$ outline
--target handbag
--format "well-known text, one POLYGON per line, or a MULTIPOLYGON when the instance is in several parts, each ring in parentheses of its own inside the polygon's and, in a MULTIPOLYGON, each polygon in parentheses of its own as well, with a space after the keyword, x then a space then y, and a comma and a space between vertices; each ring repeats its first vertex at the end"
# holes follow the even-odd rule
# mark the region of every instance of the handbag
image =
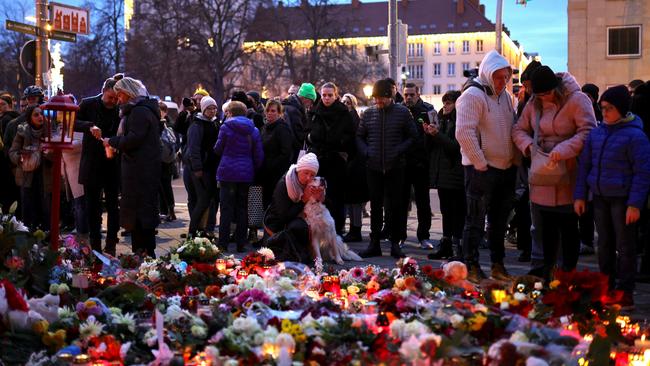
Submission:
POLYGON ((249 228, 259 228, 263 227, 264 210, 263 205, 263 193, 262 186, 257 185, 249 186, 248 197, 248 224, 249 228))
POLYGON ((36 170, 40 166, 41 160, 41 151, 37 149, 26 149, 21 152, 22 156, 21 164, 21 168, 23 172, 32 172, 36 170))
POLYGON ((565 159, 557 162, 558 163, 552 163, 549 154, 543 151, 538 142, 539 132, 540 126, 541 112, 537 110, 536 117, 536 121, 534 128, 533 145, 531 151, 531 166, 529 172, 528 181, 530 185, 545 186, 552 186, 569 183, 569 177, 565 159))

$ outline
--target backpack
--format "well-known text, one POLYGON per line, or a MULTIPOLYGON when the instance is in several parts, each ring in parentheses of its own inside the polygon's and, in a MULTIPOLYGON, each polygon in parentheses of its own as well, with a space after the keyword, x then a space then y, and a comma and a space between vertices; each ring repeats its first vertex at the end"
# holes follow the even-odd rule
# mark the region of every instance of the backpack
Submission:
POLYGON ((161 159, 163 163, 173 163, 176 158, 176 138, 172 129, 166 126, 162 129, 162 133, 160 138, 162 150, 161 155, 161 159))

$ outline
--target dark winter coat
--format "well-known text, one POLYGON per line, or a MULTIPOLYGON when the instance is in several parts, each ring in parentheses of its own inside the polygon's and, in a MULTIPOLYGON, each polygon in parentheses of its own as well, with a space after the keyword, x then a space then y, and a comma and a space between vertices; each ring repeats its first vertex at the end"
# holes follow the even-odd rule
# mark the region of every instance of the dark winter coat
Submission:
POLYGON ((4 132, 6 129, 10 121, 16 118, 20 115, 18 112, 14 111, 8 111, 0 116, 0 136, 4 137, 4 132))
POLYGON ((200 113, 192 117, 193 121, 188 130, 187 135, 187 143, 183 158, 187 168, 194 172, 201 171, 211 177, 215 177, 220 158, 214 153, 214 145, 216 144, 219 133, 220 125, 216 118, 210 121, 200 113))
POLYGON ((429 116, 429 113, 435 108, 430 104, 425 102, 420 98, 413 107, 406 106, 409 110, 414 118, 417 137, 406 154, 406 159, 407 169, 428 169, 429 165, 429 155, 427 152, 425 140, 425 135, 423 123, 431 123, 429 116), (422 119, 422 123, 418 120, 422 119))
POLYGON ((367 168, 375 171, 386 172, 396 167, 405 165, 405 154, 417 138, 417 134, 414 122, 410 112, 405 106, 394 103, 382 109, 371 107, 365 111, 357 132, 357 145, 361 154, 367 157, 367 168))
MULTIPOLYGON (((294 138, 294 152, 297 153, 302 147, 305 140, 305 130, 307 127, 307 118, 305 108, 297 95, 291 95, 281 102, 284 109, 284 118, 291 130, 294 138)), ((293 157, 296 158, 297 154, 293 157)))
POLYGON ((82 149, 79 171, 79 176, 78 183, 86 185, 96 185, 102 182, 108 176, 116 177, 119 173, 119 165, 117 159, 107 159, 102 140, 97 139, 90 133, 90 129, 94 126, 101 128, 102 138, 108 138, 116 136, 120 121, 118 108, 109 109, 105 108, 101 99, 102 95, 87 98, 82 100, 75 124, 75 131, 83 132, 82 149))
POLYGON ((283 119, 279 119, 272 123, 268 123, 262 128, 261 137, 264 153, 264 161, 258 174, 260 182, 264 185, 275 185, 279 178, 286 173, 291 164, 293 151, 293 138, 290 130, 286 123, 283 119))
POLYGON ((220 162, 217 170, 216 179, 219 181, 229 182, 250 183, 254 181, 256 171, 261 167, 264 159, 264 152, 259 132, 251 120, 243 116, 236 116, 226 120, 220 129, 217 142, 214 146, 214 151, 220 158, 220 162))
POLYGON ((327 159, 336 154, 338 159, 341 153, 348 155, 353 152, 355 143, 354 124, 351 113, 345 105, 337 99, 333 104, 328 107, 321 102, 313 109, 310 126, 311 130, 308 136, 308 140, 310 144, 310 151, 315 153, 320 160, 327 159))
MULTIPOLYGON (((367 182, 366 161, 366 157, 358 152, 355 143, 355 147, 347 162, 346 171, 346 181, 344 195, 344 202, 347 204, 358 204, 367 202, 369 198, 367 182)), ((360 122, 360 118, 356 110, 351 112, 354 129, 354 135, 356 136, 360 122)))
MULTIPOLYGON (((42 174, 43 178, 43 192, 51 192, 52 172, 52 164, 43 150, 40 138, 35 138, 32 131, 33 127, 28 122, 24 122, 19 125, 11 146, 7 148, 10 160, 15 167, 14 172, 15 182, 17 186, 27 188, 32 187, 32 182, 35 174, 42 174), (20 163, 23 150, 30 149, 37 151, 40 156, 40 164, 36 170, 27 172, 23 170, 20 163)), ((45 132, 45 125, 43 125, 41 135, 45 132)))
POLYGON ((161 169, 160 120, 160 112, 157 100, 146 97, 139 97, 121 108, 123 123, 123 135, 110 138, 109 145, 121 151, 121 180, 120 225, 127 230, 132 230, 139 224, 144 229, 153 229, 159 224, 159 213, 158 188, 160 183, 161 169))
MULTIPOLYGON (((18 126, 26 121, 24 114, 20 114, 15 118, 9 121, 7 124, 3 134, 3 145, 11 147, 14 139, 17 133, 18 126)), ((5 149, 5 153, 8 157, 8 149, 5 149)))
POLYGON ((603 123, 589 134, 579 158, 578 175, 573 198, 586 200, 588 190, 597 195, 609 197, 628 197, 627 205, 641 209, 645 207, 650 184, 650 143, 643 130, 643 124, 639 117, 630 113, 627 117, 613 125, 603 123))
POLYGON ((646 82, 636 88, 631 104, 630 111, 636 115, 642 120, 645 132, 648 137, 650 137, 650 82, 646 82))
POLYGON ((464 186, 464 173, 461 161, 462 157, 460 151, 460 146, 455 136, 456 124, 456 113, 455 108, 449 115, 444 115, 442 109, 438 112, 439 132, 435 136, 427 135, 427 144, 430 150, 430 164, 429 168, 430 182, 430 187, 438 189, 462 189, 464 186))
POLYGON ((302 213, 304 208, 304 204, 302 201, 294 202, 289 198, 285 180, 286 173, 277 183, 273 194, 272 201, 265 214, 264 225, 274 233, 277 233, 285 229, 288 224, 302 213))

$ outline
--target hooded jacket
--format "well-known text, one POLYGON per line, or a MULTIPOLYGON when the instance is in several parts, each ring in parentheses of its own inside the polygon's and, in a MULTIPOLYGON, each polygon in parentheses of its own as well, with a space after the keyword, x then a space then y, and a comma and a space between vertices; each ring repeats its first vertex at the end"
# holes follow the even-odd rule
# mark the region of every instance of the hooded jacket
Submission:
POLYGON ((184 155, 184 161, 192 172, 196 172, 201 171, 211 176, 215 175, 219 161, 213 149, 218 137, 220 126, 219 122, 217 118, 209 119, 199 112, 192 118, 193 120, 187 132, 187 144, 184 155))
MULTIPOLYGON (((531 202, 541 205, 552 207, 573 204, 573 191, 575 183, 577 164, 576 160, 591 129, 597 126, 591 102, 587 95, 582 93, 579 85, 573 76, 568 73, 558 73, 562 84, 566 90, 565 103, 561 106, 551 103, 544 103, 540 115, 540 125, 538 141, 540 147, 545 153, 558 152, 562 160, 566 161, 566 165, 569 176, 569 184, 565 185, 545 186, 530 185, 530 198, 531 202)), ((512 132, 512 137, 519 150, 526 153, 533 143, 534 128, 538 113, 534 96, 527 104, 512 132)))
POLYGON ((243 116, 236 116, 226 120, 220 129, 217 141, 214 147, 214 152, 221 157, 216 176, 217 180, 227 182, 249 183, 253 182, 255 175, 255 171, 261 167, 264 159, 264 152, 259 132, 251 120, 243 116))
POLYGON ((409 109, 400 104, 392 103, 384 108, 380 109, 374 106, 365 111, 362 118, 357 131, 357 146, 361 154, 367 157, 367 168, 379 172, 385 172, 400 166, 405 166, 405 154, 417 138, 415 123, 409 109))
POLYGON ((630 113, 614 125, 603 123, 589 134, 579 158, 578 175, 574 195, 575 199, 586 200, 588 191, 600 196, 613 197, 628 197, 627 205, 641 209, 645 207, 646 199, 650 185, 650 143, 643 130, 643 123, 639 117, 630 113))
POLYGON ((457 117, 456 136, 461 148, 462 164, 466 166, 474 166, 478 171, 490 166, 500 169, 507 169, 515 163, 516 151, 511 138, 511 130, 516 118, 511 94, 506 89, 496 95, 492 77, 497 70, 511 67, 507 60, 495 51, 490 51, 483 59, 479 68, 479 77, 473 80, 456 102, 457 117))

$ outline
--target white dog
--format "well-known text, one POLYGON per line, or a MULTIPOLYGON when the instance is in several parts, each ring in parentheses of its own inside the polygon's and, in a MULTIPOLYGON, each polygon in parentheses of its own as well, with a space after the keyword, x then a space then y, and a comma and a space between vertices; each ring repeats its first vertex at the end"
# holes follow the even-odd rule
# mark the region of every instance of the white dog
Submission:
MULTIPOLYGON (((310 232, 312 249, 316 256, 315 261, 318 273, 322 268, 323 255, 326 260, 332 260, 340 265, 344 263, 344 260, 362 261, 362 258, 348 248, 348 247, 336 233, 334 220, 325 205, 312 197, 305 205, 303 213, 308 224, 310 232)), ((315 177, 307 187, 320 187, 324 190, 326 186, 324 178, 319 177, 315 177)))

